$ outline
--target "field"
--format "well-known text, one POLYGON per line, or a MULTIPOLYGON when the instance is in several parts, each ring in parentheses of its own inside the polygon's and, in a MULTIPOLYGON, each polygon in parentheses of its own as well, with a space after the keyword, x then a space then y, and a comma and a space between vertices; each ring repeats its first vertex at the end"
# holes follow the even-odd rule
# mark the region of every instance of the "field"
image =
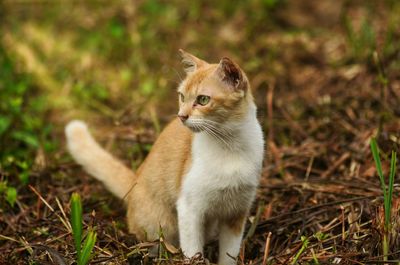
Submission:
POLYGON ((384 177, 388 183, 391 152, 400 150, 400 0, 354 0, 298 1, 294 0, 204 1, 164 0, 110 1, 20 1, 2 0, 0 4, 0 264, 73 264, 77 258, 70 223, 70 197, 75 192, 82 196, 84 231, 90 226, 97 232, 97 239, 90 264, 204 264, 215 261, 216 243, 207 244, 204 260, 201 256, 185 261, 178 249, 161 240, 154 242, 140 242, 127 232, 123 204, 73 162, 65 149, 64 126, 71 119, 85 119, 98 142, 135 170, 145 158, 163 127, 177 115, 177 101, 176 88, 184 75, 178 50, 182 48, 210 62, 217 62, 225 55, 235 60, 249 76, 266 140, 266 153, 261 181, 256 200, 246 228, 239 264, 400 264, 400 175, 395 173, 389 225, 385 225, 385 198, 369 144, 374 136, 378 141, 384 177), (388 255, 384 256, 385 241, 388 255))

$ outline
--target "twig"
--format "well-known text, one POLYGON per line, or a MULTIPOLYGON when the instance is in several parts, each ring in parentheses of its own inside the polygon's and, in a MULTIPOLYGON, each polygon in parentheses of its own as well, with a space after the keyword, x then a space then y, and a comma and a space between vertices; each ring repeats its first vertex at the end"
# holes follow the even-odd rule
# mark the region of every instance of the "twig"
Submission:
POLYGON ((350 157, 350 153, 348 152, 346 152, 336 161, 334 163, 331 167, 322 174, 321 173, 321 178, 323 179, 330 175, 330 174, 346 160, 350 157))
POLYGON ((52 212, 56 212, 54 210, 49 204, 39 193, 33 186, 29 185, 28 186, 40 199, 52 212))
POLYGON ((3 235, 0 234, 0 239, 7 240, 8 240, 19 243, 19 241, 13 238, 3 235))
POLYGON ((268 257, 270 245, 270 242, 272 233, 270 232, 269 232, 267 237, 266 242, 264 254, 262 265, 266 265, 268 257))
POLYGON ((314 210, 323 207, 331 206, 340 204, 345 203, 374 198, 378 197, 376 196, 366 196, 362 197, 359 197, 341 200, 336 201, 318 205, 312 207, 306 208, 291 212, 284 213, 270 218, 261 222, 257 225, 257 230, 264 228, 268 223, 281 219, 285 216, 291 215, 295 215, 301 213, 314 210))
POLYGON ((314 160, 314 156, 312 156, 309 162, 306 170, 305 181, 308 181, 308 179, 310 175, 312 168, 314 160))
POLYGON ((69 222, 67 217, 60 202, 58 198, 56 196, 56 201, 59 208, 64 218, 64 222, 63 222, 64 224, 67 228, 69 233, 73 232, 72 231, 72 228, 70 223, 69 222))

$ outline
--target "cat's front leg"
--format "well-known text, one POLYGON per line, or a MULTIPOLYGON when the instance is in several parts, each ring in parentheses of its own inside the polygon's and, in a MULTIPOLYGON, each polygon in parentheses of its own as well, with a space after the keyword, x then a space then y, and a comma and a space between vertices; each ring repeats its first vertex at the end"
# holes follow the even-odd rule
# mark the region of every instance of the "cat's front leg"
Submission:
POLYGON ((189 202, 188 198, 182 197, 177 202, 178 221, 179 231, 180 245, 184 254, 189 258, 193 256, 198 253, 203 253, 204 239, 204 216, 194 204, 189 202))
POLYGON ((218 265, 229 265, 237 263, 236 259, 239 254, 243 233, 246 216, 245 214, 237 217, 231 220, 225 222, 221 222, 220 232, 219 239, 219 256, 218 265))

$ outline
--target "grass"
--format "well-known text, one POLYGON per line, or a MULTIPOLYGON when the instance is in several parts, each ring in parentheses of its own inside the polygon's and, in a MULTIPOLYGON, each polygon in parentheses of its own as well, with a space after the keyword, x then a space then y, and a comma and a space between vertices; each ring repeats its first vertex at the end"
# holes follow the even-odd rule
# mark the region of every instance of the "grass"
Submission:
POLYGON ((0 181, 0 195, 2 195, 4 196, 6 201, 8 202, 11 207, 14 207, 14 205, 17 199, 17 192, 15 188, 13 187, 8 186, 6 181, 2 181, 1 183, 0 181))
POLYGON ((372 138, 370 143, 371 149, 380 181, 383 194, 384 198, 384 227, 382 243, 384 261, 387 261, 389 250, 389 244, 388 240, 391 232, 392 222, 392 216, 391 218, 392 209, 393 193, 394 181, 396 170, 396 152, 392 151, 391 158, 389 180, 387 185, 382 170, 382 165, 379 154, 379 148, 375 138, 372 138))
POLYGON ((376 34, 370 22, 365 18, 362 22, 360 29, 356 30, 351 23, 350 18, 346 18, 344 24, 345 22, 345 27, 347 31, 347 35, 350 46, 352 48, 353 56, 357 61, 363 60, 368 58, 376 48, 376 34))
POLYGON ((7 201, 13 205, 16 199, 17 193, 16 187, 30 183, 29 177, 32 173, 32 168, 35 163, 35 157, 42 156, 43 153, 51 154, 57 147, 57 141, 51 140, 52 125, 46 122, 45 119, 48 109, 46 103, 46 96, 39 93, 28 74, 17 72, 15 63, 6 52, 6 48, 0 43, 0 96, 1 100, 0 105, 0 169, 4 176, 3 184, 7 186, 6 197, 7 201))
POLYGON ((82 226, 83 222, 82 217, 82 207, 80 195, 77 193, 73 193, 71 197, 71 222, 72 230, 77 256, 77 265, 86 265, 90 261, 92 252, 96 241, 97 234, 90 228, 88 230, 84 241, 82 244, 82 226))
POLYGON ((300 257, 308 247, 309 243, 309 239, 307 237, 303 236, 302 235, 301 240, 302 244, 299 250, 294 257, 294 258, 291 264, 294 265, 298 264, 298 261, 300 257))

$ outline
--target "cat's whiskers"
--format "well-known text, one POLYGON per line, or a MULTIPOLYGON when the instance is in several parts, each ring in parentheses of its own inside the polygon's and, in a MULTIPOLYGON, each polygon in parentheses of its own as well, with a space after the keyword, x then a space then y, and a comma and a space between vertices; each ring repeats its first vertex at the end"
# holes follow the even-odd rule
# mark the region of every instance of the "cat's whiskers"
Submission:
POLYGON ((234 141, 234 136, 230 128, 219 123, 206 119, 203 120, 205 126, 209 127, 212 130, 220 136, 225 139, 231 143, 235 142, 234 141))
POLYGON ((223 125, 219 124, 215 122, 218 126, 212 124, 210 120, 204 120, 204 124, 205 124, 210 127, 214 129, 219 134, 224 137, 231 139, 235 137, 234 136, 230 129, 227 129, 227 127, 223 125))
POLYGON ((218 140, 224 144, 227 148, 232 149, 233 137, 233 135, 228 131, 224 132, 220 129, 213 125, 207 122, 210 120, 200 119, 190 119, 191 123, 196 129, 200 129, 205 132, 212 137, 218 140))
POLYGON ((231 138, 230 136, 225 134, 221 131, 209 124, 205 123, 204 122, 204 127, 208 129, 213 132, 221 138, 224 139, 228 141, 232 140, 232 136, 231 138))
POLYGON ((232 128, 229 127, 214 121, 209 120, 205 119, 204 122, 206 124, 215 129, 223 135, 230 138, 233 138, 234 136, 232 129, 232 128))
POLYGON ((203 118, 200 120, 206 121, 206 122, 218 125, 218 126, 227 130, 231 129, 230 128, 230 126, 228 126, 224 124, 223 124, 220 122, 215 121, 210 119, 203 118))
POLYGON ((204 129, 199 125, 197 124, 193 124, 193 126, 196 130, 201 131, 204 129))
POLYGON ((230 144, 225 139, 212 129, 209 127, 205 126, 204 129, 204 131, 215 138, 216 138, 222 142, 223 143, 224 143, 227 148, 232 149, 230 144))

